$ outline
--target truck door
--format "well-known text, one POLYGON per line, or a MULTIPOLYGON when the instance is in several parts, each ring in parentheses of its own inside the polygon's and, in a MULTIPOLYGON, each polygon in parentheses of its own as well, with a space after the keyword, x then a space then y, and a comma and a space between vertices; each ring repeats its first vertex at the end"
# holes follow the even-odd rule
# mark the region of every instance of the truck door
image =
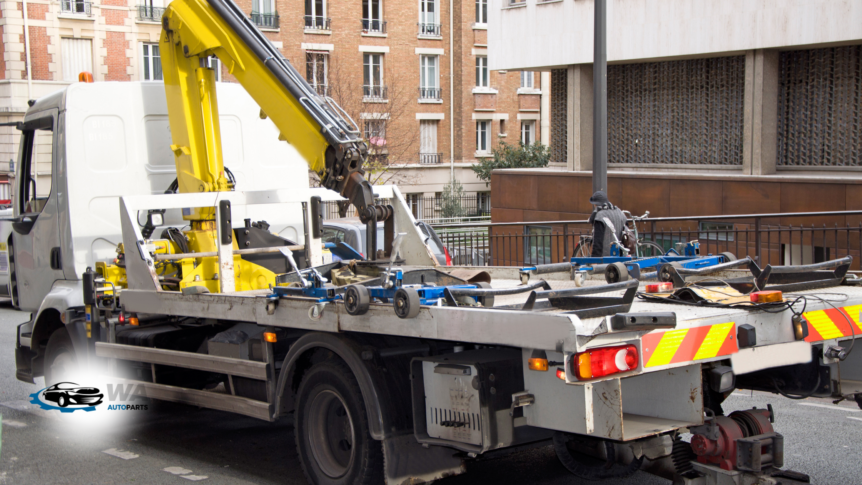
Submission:
POLYGON ((15 279, 17 305, 24 311, 34 311, 39 307, 45 295, 49 292, 55 281, 63 279, 63 254, 60 241, 59 226, 58 188, 54 174, 59 173, 55 161, 59 159, 59 139, 57 135, 58 112, 55 108, 27 116, 22 131, 16 173, 16 192, 14 198, 13 246, 15 279))

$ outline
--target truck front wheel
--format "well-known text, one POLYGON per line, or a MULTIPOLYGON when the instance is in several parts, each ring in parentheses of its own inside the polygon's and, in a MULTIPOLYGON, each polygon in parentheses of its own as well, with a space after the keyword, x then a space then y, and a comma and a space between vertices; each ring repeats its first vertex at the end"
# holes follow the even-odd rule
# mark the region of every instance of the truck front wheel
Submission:
POLYGON ((302 468, 309 482, 315 484, 355 484, 359 485, 383 483, 383 468, 382 445, 370 437, 367 414, 360 389, 356 380, 349 368, 339 361, 327 361, 315 365, 304 376, 297 394, 295 424, 295 440, 302 468))
POLYGON ((77 366, 77 361, 73 345, 68 332, 65 328, 60 328, 52 333, 48 341, 44 363, 44 367, 45 383, 47 387, 57 383, 74 380, 74 376, 77 366))

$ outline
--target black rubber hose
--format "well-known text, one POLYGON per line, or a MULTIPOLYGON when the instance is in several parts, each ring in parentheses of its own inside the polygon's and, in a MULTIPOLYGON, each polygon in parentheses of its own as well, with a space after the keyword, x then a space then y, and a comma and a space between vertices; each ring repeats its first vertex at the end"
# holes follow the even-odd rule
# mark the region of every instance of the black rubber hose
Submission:
POLYGON ((598 465, 589 465, 581 463, 573 457, 567 445, 571 438, 566 433, 556 432, 553 437, 553 443, 556 454, 563 466, 574 475, 582 479, 591 481, 600 480, 611 478, 624 478, 633 474, 639 470, 642 465, 644 457, 636 458, 625 467, 614 466, 615 462, 615 454, 613 442, 608 441, 604 441, 608 459, 606 464, 598 465))

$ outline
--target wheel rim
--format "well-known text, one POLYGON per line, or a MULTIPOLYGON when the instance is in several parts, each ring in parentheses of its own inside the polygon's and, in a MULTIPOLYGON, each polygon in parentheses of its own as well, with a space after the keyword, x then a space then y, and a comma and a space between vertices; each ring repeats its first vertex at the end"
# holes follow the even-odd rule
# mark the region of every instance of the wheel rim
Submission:
POLYGON ((408 305, 409 305, 407 297, 403 294, 399 292, 395 294, 394 301, 394 307, 396 314, 400 317, 407 315, 408 311, 408 305))
POLYGON ((322 472, 331 478, 338 478, 344 476, 350 468, 355 458, 355 434, 351 416, 342 397, 331 390, 325 390, 315 396, 309 405, 310 412, 308 433, 311 451, 317 464, 322 472))
POLYGON ((357 291, 353 287, 348 288, 344 297, 344 302, 346 310, 350 313, 354 313, 358 306, 358 296, 357 291))
POLYGON ((616 268, 612 266, 609 266, 606 271, 608 276, 608 278, 607 279, 609 283, 614 283, 618 282, 620 278, 618 272, 616 268))

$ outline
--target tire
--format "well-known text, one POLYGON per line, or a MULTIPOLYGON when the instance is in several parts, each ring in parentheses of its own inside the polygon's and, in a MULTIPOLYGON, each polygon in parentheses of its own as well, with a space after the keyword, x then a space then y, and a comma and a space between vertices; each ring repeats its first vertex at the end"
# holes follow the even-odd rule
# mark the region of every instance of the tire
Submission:
POLYGON ((48 341, 44 364, 45 386, 50 386, 57 383, 74 380, 74 375, 77 370, 77 359, 72 342, 67 330, 63 327, 58 329, 52 333, 48 341))
POLYGON ((737 260, 737 258, 733 253, 729 252, 723 252, 719 255, 723 257, 725 261, 724 260, 725 263, 735 261, 737 260))
MULTIPOLYGON (((485 308, 490 308, 494 306, 495 299, 494 296, 484 296, 478 298, 478 302, 485 308)), ((477 286, 482 289, 492 289, 491 284, 483 282, 478 282, 477 286)))
POLYGON ((68 397, 65 395, 61 395, 58 397, 58 401, 57 401, 59 406, 64 408, 68 406, 69 402, 68 401, 68 397))
POLYGON ((592 253, 592 238, 584 238, 576 245, 573 251, 572 257, 591 257, 592 253))
POLYGON ((656 243, 651 241, 639 241, 637 246, 638 248, 638 254, 640 258, 649 257, 655 257, 664 255, 665 253, 664 249, 656 243))
POLYGON ((403 319, 416 317, 419 313, 420 309, 421 301, 417 290, 410 288, 399 288, 396 292, 393 299, 393 305, 395 312, 398 317, 403 319))
POLYGON ((349 285, 346 290, 344 296, 344 307, 348 314, 353 315, 363 315, 369 310, 370 302, 370 296, 367 287, 360 285, 349 285))
POLYGON ((658 280, 662 282, 673 282, 672 269, 672 263, 665 263, 658 268, 658 280))
POLYGON ((605 278, 607 283, 611 284, 629 280, 629 275, 628 271, 626 267, 623 263, 617 262, 615 263, 609 264, 605 272, 605 278))
POLYGON ((301 466, 309 483, 324 485, 365 485, 383 483, 383 458, 382 445, 370 436, 367 413, 361 391, 353 374, 347 366, 339 361, 325 361, 312 367, 303 378, 297 393, 295 423, 295 438, 301 466))
POLYGON ((855 400, 859 408, 862 409, 862 394, 855 394, 855 400))
POLYGON ((553 444, 556 455, 565 468, 574 475, 584 480, 592 481, 613 478, 626 478, 639 470, 644 460, 643 456, 633 460, 628 466, 621 466, 615 463, 615 449, 612 443, 608 441, 595 441, 596 447, 603 445, 608 459, 605 461, 575 450, 569 445, 572 440, 570 436, 561 432, 556 432, 553 437, 553 444))

